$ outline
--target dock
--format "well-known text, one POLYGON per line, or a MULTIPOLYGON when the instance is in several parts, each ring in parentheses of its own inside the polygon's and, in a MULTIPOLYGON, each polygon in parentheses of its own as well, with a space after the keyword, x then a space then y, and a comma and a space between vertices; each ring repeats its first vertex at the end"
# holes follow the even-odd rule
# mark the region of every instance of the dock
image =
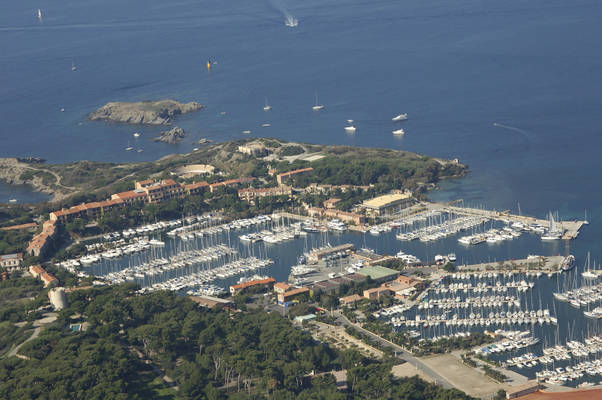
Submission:
MULTIPOLYGON (((449 203, 423 203, 424 206, 430 209, 442 211, 459 214, 485 217, 491 219, 511 222, 519 222, 527 224, 538 224, 546 227, 549 223, 549 220, 538 219, 534 217, 517 215, 512 214, 507 211, 500 211, 480 209, 465 207, 460 207, 454 206, 449 203)), ((569 240, 575 239, 578 235, 580 230, 584 224, 584 221, 557 221, 556 224, 561 227, 564 232, 562 239, 569 240)))
POLYGON ((516 273, 529 272, 556 273, 561 271, 560 267, 565 257, 563 256, 536 256, 531 258, 512 260, 499 260, 476 264, 466 265, 458 265, 458 272, 473 272, 477 271, 487 272, 491 272, 495 271, 500 272, 511 272, 516 273))

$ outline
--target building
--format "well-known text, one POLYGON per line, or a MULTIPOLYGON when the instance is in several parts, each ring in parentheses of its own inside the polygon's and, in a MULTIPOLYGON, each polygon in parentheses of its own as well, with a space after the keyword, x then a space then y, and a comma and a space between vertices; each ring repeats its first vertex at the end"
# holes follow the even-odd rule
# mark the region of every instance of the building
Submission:
POLYGON ((537 391, 539 390, 539 384, 536 380, 531 380, 524 384, 513 387, 506 390, 506 398, 509 399, 517 398, 537 391))
POLYGON ((273 288, 275 293, 284 293, 290 289, 294 287, 293 286, 285 282, 279 282, 274 284, 273 288))
POLYGON ((329 280, 322 281, 316 282, 309 287, 310 292, 311 296, 313 296, 318 293, 334 294, 338 289, 340 287, 340 283, 335 281, 329 280))
POLYGON ((305 175, 310 173, 314 170, 312 169, 314 168, 311 167, 307 168, 299 169, 283 173, 281 173, 276 176, 278 184, 281 185, 288 181, 296 176, 305 175))
POLYGON ((191 195, 199 195, 209 190, 209 184, 205 181, 201 182, 197 182, 190 184, 184 185, 184 187, 186 194, 191 195))
POLYGON ((381 297, 395 294, 389 288, 385 287, 376 287, 378 288, 373 288, 364 290, 363 293, 363 297, 367 299, 374 300, 381 298, 381 297))
POLYGON ((314 314, 306 314, 308 315, 304 315, 295 317, 294 321, 299 323, 303 323, 303 322, 312 320, 316 318, 316 315, 314 314))
POLYGON ((213 183, 209 185, 210 192, 212 193, 222 187, 230 187, 239 186, 246 183, 250 183, 256 179, 252 177, 248 178, 245 178, 233 179, 220 182, 213 183))
POLYGON ((332 209, 336 208, 336 205, 342 200, 339 198, 332 198, 325 200, 323 203, 323 207, 326 209, 332 209))
POLYGON ((380 196, 363 202, 361 207, 364 209, 367 215, 375 217, 380 216, 395 214, 408 207, 412 204, 412 194, 408 191, 403 193, 396 193, 380 196))
POLYGON ((56 224, 54 220, 52 220, 43 222, 42 231, 34 236, 30 242, 26 250, 27 253, 33 256, 43 256, 46 251, 50 247, 52 239, 56 233, 56 224))
POLYGON ((348 212, 343 211, 335 209, 329 209, 312 207, 308 209, 308 215, 311 217, 325 218, 326 217, 340 220, 348 224, 361 225, 365 223, 365 216, 354 213, 348 212))
POLYGON ((147 203, 147 194, 145 190, 141 189, 137 189, 136 190, 128 191, 114 194, 110 197, 114 200, 119 199, 123 201, 123 204, 129 205, 138 202, 143 203, 147 203))
POLYGON ((217 306, 228 307, 233 303, 229 300, 211 296, 190 296, 189 298, 196 303, 202 307, 213 308, 217 306))
POLYGON ((351 190, 357 190, 364 191, 368 190, 374 186, 372 185, 368 186, 346 185, 332 185, 326 184, 310 183, 305 189, 306 192, 311 193, 319 193, 323 194, 326 193, 330 193, 334 191, 339 190, 344 193, 351 190))
POLYGON ((181 198, 187 195, 197 195, 206 191, 210 185, 206 182, 194 183, 186 185, 181 185, 172 179, 157 181, 149 180, 135 182, 135 189, 130 191, 122 192, 111 195, 110 199, 98 202, 83 203, 69 208, 56 211, 50 213, 50 220, 59 222, 65 224, 73 221, 79 218, 88 219, 97 219, 101 217, 106 213, 116 209, 135 204, 158 203, 176 198, 181 198))
POLYGON ((249 202, 254 202, 258 198, 268 197, 275 196, 292 196, 292 188, 289 186, 283 185, 278 187, 266 188, 244 188, 238 190, 238 195, 239 199, 249 202))
POLYGON ((343 306, 352 305, 359 301, 363 300, 363 297, 357 294, 352 295, 339 298, 339 303, 343 306))
POLYGON ((389 281, 397 278, 400 274, 398 271, 378 265, 373 265, 375 266, 371 266, 363 268, 358 271, 358 274, 369 276, 373 280, 379 282, 389 281))
POLYGON ((58 279, 51 274, 47 272, 42 266, 38 265, 34 265, 29 267, 29 271, 31 275, 35 278, 40 279, 44 283, 44 287, 53 286, 58 283, 58 279))
POLYGON ((410 277, 404 275, 400 275, 396 280, 398 282, 402 284, 404 284, 410 287, 414 287, 418 289, 424 289, 426 286, 426 284, 422 279, 410 277))
POLYGON ((32 223, 28 223, 24 224, 16 225, 5 227, 0 228, 0 230, 6 231, 13 230, 35 230, 37 227, 37 223, 33 222, 32 223))
POLYGON ((231 286, 230 287, 230 291, 233 296, 237 295, 241 293, 247 289, 253 287, 258 288, 266 288, 271 290, 276 282, 274 278, 266 278, 268 279, 254 280, 231 286))
POLYGON ((8 272, 12 272, 21 268, 23 263, 23 253, 13 253, 15 254, 0 255, 0 267, 5 268, 8 272))
POLYGON ((287 291, 283 293, 278 293, 277 296, 278 303, 286 305, 292 301, 298 300, 303 298, 307 298, 309 295, 309 289, 304 287, 299 288, 295 288, 287 291))
POLYGON ((348 255, 355 249, 354 245, 349 243, 350 244, 345 244, 337 246, 324 248, 325 249, 316 249, 311 251, 309 257, 310 261, 317 262, 329 256, 334 255, 348 255))
POLYGON ((67 301, 66 290, 62 287, 58 287, 49 290, 48 295, 50 302, 53 307, 55 311, 59 311, 67 307, 68 302, 67 301))
POLYGON ((262 143, 258 142, 250 142, 252 143, 247 143, 243 145, 238 146, 238 152, 249 155, 254 156, 267 154, 269 152, 267 147, 262 143))

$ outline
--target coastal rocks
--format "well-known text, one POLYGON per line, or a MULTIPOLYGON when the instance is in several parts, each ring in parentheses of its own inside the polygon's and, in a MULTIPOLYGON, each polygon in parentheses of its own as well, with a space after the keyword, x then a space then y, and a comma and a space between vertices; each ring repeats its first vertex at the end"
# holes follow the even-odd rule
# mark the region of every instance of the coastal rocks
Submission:
POLYGON ((124 102, 111 102, 93 112, 87 117, 91 120, 103 120, 134 124, 163 125, 169 125, 176 116, 199 110, 203 108, 201 104, 196 102, 182 103, 168 99, 168 100, 136 102, 132 103, 124 102))
POLYGON ((181 128, 176 126, 172 130, 160 132, 160 136, 156 137, 157 138, 151 139, 155 142, 161 142, 171 144, 176 144, 180 142, 185 136, 185 131, 181 128))

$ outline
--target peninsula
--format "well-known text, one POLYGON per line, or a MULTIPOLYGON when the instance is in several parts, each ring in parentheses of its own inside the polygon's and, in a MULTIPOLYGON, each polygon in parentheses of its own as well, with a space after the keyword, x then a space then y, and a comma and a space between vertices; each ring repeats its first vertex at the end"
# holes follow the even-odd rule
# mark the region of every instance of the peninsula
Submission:
POLYGON ((159 125, 168 125, 179 115, 184 114, 202 109, 203 105, 196 102, 182 103, 169 99, 164 100, 135 102, 112 102, 108 103, 88 116, 89 120, 103 120, 115 122, 134 124, 159 125))

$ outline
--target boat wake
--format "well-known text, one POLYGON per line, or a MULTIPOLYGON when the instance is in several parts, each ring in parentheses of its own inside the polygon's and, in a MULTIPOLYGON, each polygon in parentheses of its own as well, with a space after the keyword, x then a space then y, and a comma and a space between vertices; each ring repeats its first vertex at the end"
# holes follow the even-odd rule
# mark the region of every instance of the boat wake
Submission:
POLYGON ((274 9, 275 9, 281 13, 285 19, 284 24, 285 22, 285 26, 290 27, 296 27, 299 25, 299 21, 290 13, 284 4, 277 0, 270 0, 270 3, 274 9))
POLYGON ((516 132, 521 134, 527 141, 531 141, 532 139, 528 131, 512 126, 503 124, 495 122, 494 121, 493 126, 516 132))

